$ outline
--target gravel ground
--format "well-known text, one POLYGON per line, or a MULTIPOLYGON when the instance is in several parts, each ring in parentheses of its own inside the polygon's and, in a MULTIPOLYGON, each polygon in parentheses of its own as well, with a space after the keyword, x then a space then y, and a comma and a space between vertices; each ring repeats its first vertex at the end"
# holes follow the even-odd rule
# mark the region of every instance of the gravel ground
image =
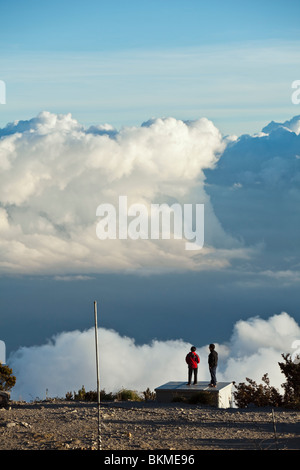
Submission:
MULTIPOLYGON (((114 402, 110 403, 101 403, 100 411, 101 423, 100 427, 101 450, 175 450, 179 451, 190 450, 300 450, 300 412, 286 409, 274 409, 275 428, 273 418, 272 409, 253 408, 249 409, 224 409, 182 404, 162 404, 154 402, 114 402)), ((10 409, 0 408, 0 450, 97 450, 98 422, 98 404, 59 400, 35 403, 12 403, 10 409)))

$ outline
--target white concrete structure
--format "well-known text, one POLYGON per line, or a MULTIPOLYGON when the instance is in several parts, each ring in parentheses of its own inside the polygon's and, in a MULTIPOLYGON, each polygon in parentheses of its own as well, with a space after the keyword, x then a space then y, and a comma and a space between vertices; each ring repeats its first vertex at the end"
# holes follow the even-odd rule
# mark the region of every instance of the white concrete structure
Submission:
POLYGON ((199 403, 208 403, 219 408, 230 408, 232 405, 232 382, 219 382, 215 388, 209 386, 208 382, 200 382, 196 385, 187 385, 186 382, 169 382, 155 389, 157 401, 163 403, 182 400, 188 400, 193 397, 200 397, 199 403))

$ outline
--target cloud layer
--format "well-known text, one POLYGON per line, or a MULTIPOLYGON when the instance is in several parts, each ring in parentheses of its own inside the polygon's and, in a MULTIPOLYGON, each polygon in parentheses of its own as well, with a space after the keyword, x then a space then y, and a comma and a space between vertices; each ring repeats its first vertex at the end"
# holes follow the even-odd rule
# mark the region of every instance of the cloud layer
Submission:
MULTIPOLYGON (((61 333, 52 338, 48 343, 40 346, 23 347, 10 355, 8 361, 18 381, 12 392, 12 397, 29 401, 37 397, 41 399, 45 398, 47 389, 48 396, 64 397, 68 391, 77 391, 83 384, 87 390, 96 390, 95 333, 94 328, 84 331, 74 331, 61 333)), ((181 340, 159 341, 155 340, 148 344, 137 345, 132 338, 121 336, 116 331, 99 328, 100 388, 114 393, 124 387, 142 392, 148 387, 152 389, 169 381, 185 381, 188 376, 184 357, 190 349, 191 345, 181 340)), ((231 338, 226 344, 215 344, 219 354, 218 381, 231 381, 242 382, 248 377, 260 382, 263 375, 268 372, 272 385, 282 391, 280 386, 285 380, 278 366, 278 361, 282 361, 281 353, 294 353, 294 343, 300 336, 300 327, 291 316, 284 312, 264 320, 258 317, 238 321, 234 326, 231 338)), ((207 366, 208 345, 196 345, 200 357, 199 380, 205 381, 210 379, 207 366)))
POLYGON ((214 169, 205 171, 207 184, 206 189, 211 198, 215 213, 224 229, 234 237, 241 237, 246 246, 262 243, 261 255, 254 262, 248 265, 249 271, 262 274, 265 278, 281 280, 285 284, 296 282, 299 278, 299 248, 300 226, 299 212, 300 192, 300 115, 282 123, 271 122, 257 135, 243 135, 228 144, 214 169))
POLYGON ((150 120, 139 127, 122 128, 119 132, 108 125, 95 126, 85 129, 70 115, 59 115, 43 112, 33 119, 9 124, 0 131, 0 159, 1 181, 0 190, 1 274, 32 274, 79 275, 103 271, 111 271, 171 269, 217 269, 229 265, 230 259, 247 257, 248 253, 239 242, 226 235, 215 216, 204 186, 205 182, 204 170, 215 166, 227 143, 212 122, 204 118, 191 122, 185 122, 171 118, 150 120), (139 203, 148 207, 153 203, 205 204, 205 246, 200 254, 185 252, 183 240, 154 241, 150 240, 99 240, 96 235, 96 210, 99 204, 110 203, 117 207, 120 194, 128 197, 128 205, 139 203))
POLYGON ((217 270, 239 265, 248 271, 259 272, 267 279, 283 279, 285 283, 299 277, 299 248, 300 224, 297 210, 300 200, 300 116, 283 123, 270 122, 258 135, 223 136, 210 120, 203 118, 196 121, 186 122, 173 118, 152 119, 138 127, 128 127, 118 130, 107 124, 85 128, 69 115, 59 115, 43 112, 31 120, 12 123, 0 130, 0 230, 0 274, 50 274, 62 279, 67 276, 85 279, 94 273, 105 272, 163 272, 181 270, 217 270), (99 240, 96 234, 97 208, 100 204, 111 204, 118 210, 119 196, 127 196, 129 206, 136 203, 143 205, 150 210, 151 204, 204 204, 204 248, 195 252, 185 251, 185 240, 118 240, 99 240))
POLYGON ((259 134, 251 135, 246 134, 232 140, 227 146, 219 162, 217 171, 214 171, 210 176, 211 183, 235 189, 246 187, 250 187, 262 190, 268 190, 275 189, 279 191, 286 187, 291 191, 294 187, 299 189, 300 177, 300 116, 296 116, 290 120, 283 123, 272 122, 263 128, 259 134))

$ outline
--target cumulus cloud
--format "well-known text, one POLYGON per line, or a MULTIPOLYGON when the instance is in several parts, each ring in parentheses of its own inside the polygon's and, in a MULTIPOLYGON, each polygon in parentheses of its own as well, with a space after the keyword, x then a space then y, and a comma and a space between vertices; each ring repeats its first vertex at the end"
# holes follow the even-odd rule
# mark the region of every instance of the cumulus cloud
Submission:
POLYGON ((0 274, 52 274, 58 279, 83 279, 98 272, 164 272, 178 270, 218 270, 240 265, 252 270, 273 274, 273 279, 279 278, 276 273, 299 272, 298 260, 300 227, 298 209, 300 201, 300 116, 282 123, 272 122, 255 135, 225 136, 206 118, 186 122, 175 118, 152 119, 137 127, 125 127, 118 130, 107 124, 96 125, 86 128, 71 116, 43 112, 30 120, 11 123, 0 131, 0 228, 0 274), (118 211, 119 195, 128 198, 128 205, 141 204, 150 212, 150 204, 204 204, 204 247, 197 251, 185 250, 185 240, 142 239, 136 240, 99 240, 96 233, 98 205, 111 203, 118 211))
POLYGON ((225 233, 215 214, 205 189, 205 169, 213 169, 226 146, 226 141, 212 122, 204 118, 191 122, 185 122, 172 118, 150 120, 139 127, 128 127, 117 130, 106 124, 85 129, 70 115, 58 115, 43 111, 36 117, 27 121, 17 121, 0 130, 0 168, 1 174, 0 197, 0 246, 1 252, 0 273, 26 274, 83 275, 101 271, 111 271, 171 269, 217 269, 228 266, 233 259, 248 258, 252 249, 247 249, 238 241, 225 233), (96 210, 99 204, 110 203, 117 207, 119 195, 127 195, 128 205, 139 203, 149 207, 151 203, 168 204, 201 203, 205 205, 205 247, 198 253, 185 251, 183 240, 99 240, 96 235, 96 210))
POLYGON ((295 117, 282 123, 273 121, 266 126, 262 129, 262 133, 266 134, 270 134, 271 132, 276 131, 281 129, 286 130, 293 132, 297 135, 299 135, 300 133, 300 116, 295 116, 295 117))
POLYGON ((299 269, 299 250, 300 222, 298 209, 300 200, 300 162, 299 158, 300 150, 300 116, 296 116, 290 120, 282 123, 271 122, 258 135, 243 135, 236 139, 229 142, 213 170, 205 170, 207 184, 206 189, 210 197, 214 210, 224 229, 236 237, 240 236, 246 245, 263 243, 262 255, 252 265, 252 269, 266 273, 272 273, 273 278, 284 279, 285 283, 298 277, 299 269), (293 275, 283 276, 284 272, 293 275))
POLYGON ((263 129, 261 133, 253 135, 245 134, 234 140, 229 141, 215 170, 209 173, 208 179, 210 183, 217 184, 223 187, 255 188, 265 192, 275 188, 277 190, 298 188, 300 179, 300 164, 299 160, 300 140, 300 116, 296 116, 290 120, 283 123, 278 123, 272 122, 263 129))
MULTIPOLYGON (((95 333, 94 328, 84 331, 74 331, 57 334, 47 344, 33 347, 23 347, 10 355, 8 362, 17 378, 17 382, 12 392, 12 398, 30 400, 37 398, 44 398, 48 389, 48 396, 64 397, 67 391, 77 391, 83 384, 87 390, 96 390, 95 333)), ((133 389, 140 392, 148 388, 152 389, 169 381, 185 381, 187 373, 185 361, 185 356, 192 345, 180 339, 165 341, 154 340, 148 344, 137 345, 133 338, 121 336, 115 331, 99 328, 100 387, 108 392, 116 392, 123 387, 133 389)), ((300 336, 300 327, 291 316, 284 312, 265 319, 257 317, 239 321, 234 326, 232 335, 228 342, 223 344, 215 344, 219 354, 218 381, 241 382, 248 377, 260 383, 263 375, 268 372, 272 384, 282 392, 281 385, 285 380, 278 366, 278 361, 282 361, 281 353, 294 353, 295 345, 300 336)), ((196 345, 200 356, 199 381, 210 381, 207 365, 208 345, 196 345)))

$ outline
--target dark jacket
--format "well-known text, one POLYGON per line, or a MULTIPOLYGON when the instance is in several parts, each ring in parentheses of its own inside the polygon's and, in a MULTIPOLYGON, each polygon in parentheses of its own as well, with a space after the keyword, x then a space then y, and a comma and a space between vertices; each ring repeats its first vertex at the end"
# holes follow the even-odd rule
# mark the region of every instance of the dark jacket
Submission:
POLYGON ((218 353, 214 350, 212 351, 211 351, 208 357, 208 363, 210 368, 215 367, 217 367, 218 361, 218 353))
POLYGON ((194 352, 189 352, 186 357, 186 361, 189 367, 190 368, 195 369, 198 367, 198 363, 200 363, 200 359, 198 355, 194 352))

